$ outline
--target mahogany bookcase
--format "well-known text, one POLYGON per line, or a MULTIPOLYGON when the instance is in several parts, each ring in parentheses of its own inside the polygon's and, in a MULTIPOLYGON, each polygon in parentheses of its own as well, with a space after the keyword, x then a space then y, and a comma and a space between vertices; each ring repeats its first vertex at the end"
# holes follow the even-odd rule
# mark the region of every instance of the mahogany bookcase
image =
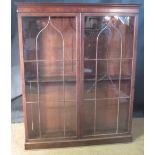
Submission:
POLYGON ((19 2, 17 5, 19 37, 20 58, 23 96, 23 104, 25 131, 25 149, 59 147, 86 145, 121 142, 127 142, 132 140, 132 134, 131 132, 135 75, 136 57, 138 22, 139 4, 93 4, 35 3, 23 3, 19 2))

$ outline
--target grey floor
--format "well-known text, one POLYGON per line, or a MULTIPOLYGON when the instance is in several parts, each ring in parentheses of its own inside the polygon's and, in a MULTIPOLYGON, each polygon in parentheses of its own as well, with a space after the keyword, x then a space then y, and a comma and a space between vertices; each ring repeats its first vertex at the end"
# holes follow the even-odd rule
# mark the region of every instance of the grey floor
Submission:
POLYGON ((11 122, 14 123, 19 123, 24 122, 24 118, 22 106, 22 96, 19 97, 11 101, 11 122))
MULTIPOLYGON (((24 118, 22 106, 22 96, 19 97, 11 101, 11 123, 20 123, 24 122, 24 118)), ((143 117, 143 112, 139 111, 137 111, 133 113, 133 116, 136 117, 143 117)))

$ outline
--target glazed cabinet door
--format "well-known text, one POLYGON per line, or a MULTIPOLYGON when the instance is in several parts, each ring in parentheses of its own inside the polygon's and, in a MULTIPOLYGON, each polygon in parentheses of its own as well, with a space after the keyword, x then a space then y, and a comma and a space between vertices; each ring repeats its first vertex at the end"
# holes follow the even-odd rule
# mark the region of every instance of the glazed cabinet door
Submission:
POLYGON ((79 54, 78 50, 79 26, 79 18, 77 14, 71 13, 62 14, 56 13, 45 15, 23 16, 22 19, 23 50, 24 75, 25 81, 25 89, 26 111, 27 119, 28 139, 45 138, 56 139, 77 137, 77 108, 78 88, 79 74, 78 76, 79 68, 79 54))
POLYGON ((82 111, 82 134, 84 137, 91 136, 127 133, 128 131, 130 110, 132 73, 133 55, 134 33, 134 28, 135 16, 114 16, 95 13, 97 14, 83 14, 82 19, 82 30, 83 40, 82 51, 83 55, 82 60, 83 64, 82 71, 83 88, 82 111))

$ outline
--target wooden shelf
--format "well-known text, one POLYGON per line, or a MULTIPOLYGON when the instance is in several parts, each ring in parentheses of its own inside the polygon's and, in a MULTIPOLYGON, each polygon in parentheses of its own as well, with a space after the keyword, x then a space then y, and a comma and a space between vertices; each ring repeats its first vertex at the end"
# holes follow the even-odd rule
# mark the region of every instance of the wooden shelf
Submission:
MULTIPOLYGON (((103 75, 98 75, 97 80, 98 82, 103 81, 111 81, 112 79, 112 81, 127 80, 131 80, 131 76, 128 76, 122 75, 120 79, 119 80, 119 75, 117 76, 112 76, 106 77, 108 76, 104 77, 103 75)), ((89 74, 85 74, 83 81, 95 81, 95 75, 89 74)))
POLYGON ((95 60, 100 61, 106 61, 119 60, 123 60, 121 61, 128 60, 132 60, 134 58, 127 58, 123 57, 121 58, 117 57, 119 58, 108 58, 98 59, 94 59, 84 58, 84 61, 97 61, 95 60))
MULTIPOLYGON (((61 82, 59 83, 63 82, 63 75, 54 75, 51 77, 39 77, 38 81, 36 78, 26 78, 25 82, 34 82, 45 83, 43 82, 47 83, 50 82, 48 83, 52 82, 50 83, 57 83, 61 82)), ((77 81, 76 76, 73 76, 69 74, 67 75, 65 75, 64 78, 64 82, 76 82, 77 81)))
POLYGON ((24 60, 24 63, 28 63, 37 62, 42 63, 40 62, 46 63, 44 62, 50 63, 63 62, 71 62, 69 63, 79 61, 81 60, 75 59, 66 59, 62 60, 64 59, 60 60, 52 60, 48 59, 50 60, 46 60, 42 59, 44 60, 38 60, 35 59, 31 60, 24 60))

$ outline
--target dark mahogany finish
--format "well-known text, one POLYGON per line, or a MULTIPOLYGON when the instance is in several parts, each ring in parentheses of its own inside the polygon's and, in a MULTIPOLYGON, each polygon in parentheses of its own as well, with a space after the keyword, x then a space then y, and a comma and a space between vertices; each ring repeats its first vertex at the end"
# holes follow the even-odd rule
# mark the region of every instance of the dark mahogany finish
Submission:
POLYGON ((57 147, 78 146, 107 143, 124 142, 132 141, 132 136, 131 131, 135 74, 138 22, 139 4, 66 4, 60 3, 17 3, 19 39, 22 85, 23 93, 23 104, 25 131, 25 149, 57 147))

